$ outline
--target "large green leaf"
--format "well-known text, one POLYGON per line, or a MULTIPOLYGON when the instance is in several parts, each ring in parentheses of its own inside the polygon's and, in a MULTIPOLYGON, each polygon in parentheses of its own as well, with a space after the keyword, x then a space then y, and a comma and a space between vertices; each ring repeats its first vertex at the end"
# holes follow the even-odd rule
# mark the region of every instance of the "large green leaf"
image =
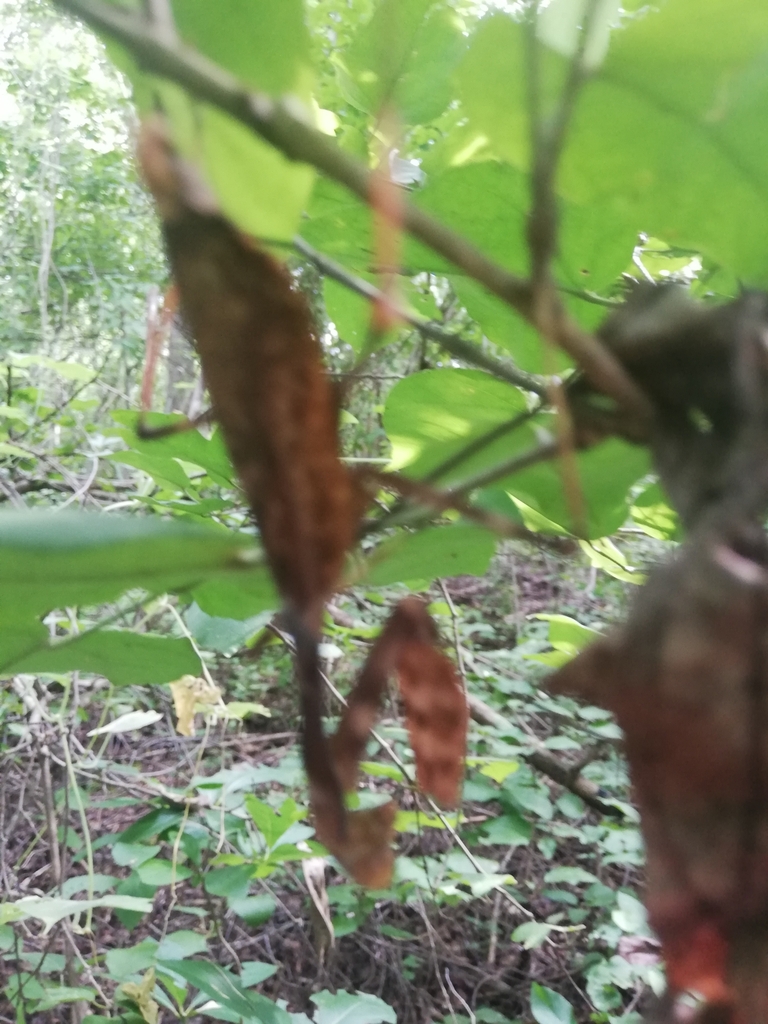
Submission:
POLYGON ((325 178, 318 178, 309 203, 308 218, 301 226, 301 233, 312 245, 338 260, 352 271, 362 274, 366 273, 375 262, 371 226, 371 214, 367 205, 352 195, 340 185, 325 178))
MULTIPOLYGON (((563 469, 557 460, 539 463, 500 481, 493 487, 503 489, 549 520, 570 532, 577 532, 579 507, 583 500, 587 538, 593 539, 613 534, 623 523, 629 514, 628 493, 630 487, 650 471, 650 460, 647 449, 613 438, 575 456, 581 495, 571 493, 564 483, 563 469)), ((536 521, 529 520, 528 524, 536 529, 536 521)))
POLYGON ((0 662, 0 674, 14 674, 23 672, 38 673, 56 673, 77 670, 106 677, 115 685, 150 684, 171 682, 186 674, 198 675, 200 671, 200 660, 189 640, 112 630, 97 630, 66 641, 51 644, 44 641, 38 649, 17 660, 0 662))
MULTIPOLYGON (((580 99, 563 158, 558 185, 566 203, 566 232, 570 205, 581 208, 585 223, 610 226, 617 240, 606 246, 606 255, 620 257, 619 239, 641 229, 672 243, 703 252, 738 275, 755 282, 768 280, 768 253, 764 242, 768 216, 768 140, 763 129, 768 115, 768 68, 764 56, 768 43, 768 8, 745 0, 675 0, 627 21, 625 28, 614 32, 607 59, 580 99)), ((528 162, 522 27, 504 14, 495 14, 480 24, 459 73, 463 103, 475 128, 486 133, 497 153, 523 170, 528 162)), ((566 62, 551 54, 547 59, 547 88, 550 94, 566 62)), ((573 226, 573 239, 563 249, 577 248, 581 228, 573 226)))
MULTIPOLYGON (((207 105, 191 99, 177 86, 145 73, 125 48, 108 41, 109 52, 134 85, 136 102, 144 113, 153 110, 159 101, 170 122, 175 143, 187 157, 199 163, 207 181, 215 191, 225 214, 244 230, 263 237, 289 239, 294 232, 313 182, 313 171, 306 165, 292 162, 232 118, 207 105)), ((182 39, 238 77, 245 85, 276 95, 288 94, 302 101, 310 117, 312 74, 309 55, 309 37, 304 23, 302 0, 218 0, 213 4, 203 0, 173 0, 173 16, 182 39)))
MULTIPOLYGON (((527 401, 520 390, 482 371, 444 368, 413 374, 398 383, 388 395, 383 416, 384 427, 392 445, 392 469, 405 469, 410 476, 423 476, 481 436, 525 410, 527 401)), ((440 480, 441 485, 463 478, 531 445, 535 440, 530 429, 524 427, 502 437, 466 460, 440 480)))
MULTIPOLYGON (((121 426, 117 431, 131 450, 152 458, 177 460, 198 466, 205 470, 213 481, 222 486, 232 487, 236 485, 236 477, 220 432, 216 430, 209 439, 194 428, 156 438, 140 438, 136 432, 138 418, 136 413, 128 410, 120 410, 112 412, 112 418, 121 426)), ((149 427, 156 428, 171 425, 184 420, 184 416, 151 413, 145 415, 144 419, 149 427)), ((125 453, 119 453, 114 457, 118 458, 125 453)))
MULTIPOLYGON (((517 273, 525 273, 529 259, 525 242, 525 217, 528 200, 528 180, 522 172, 509 164, 498 161, 486 161, 450 168, 429 179, 424 187, 414 195, 414 201, 424 210, 465 236, 488 255, 517 273)), ((404 262, 411 268, 437 272, 450 272, 453 265, 413 239, 406 240, 404 262)))
POLYGON ((376 549, 370 560, 370 569, 365 582, 379 587, 397 582, 428 582, 437 577, 466 574, 479 576, 485 573, 495 550, 495 536, 488 531, 473 525, 458 524, 449 526, 427 528, 415 533, 407 533, 386 542, 376 549))
POLYGON ((317 1008, 314 1018, 315 1024, 396 1024, 397 1018, 394 1009, 377 996, 362 992, 348 993, 343 991, 335 993, 321 991, 311 997, 317 1008))
POLYGON ((256 1021, 265 1024, 289 1024, 290 1020, 289 1014, 261 995, 245 990, 239 979, 212 962, 196 960, 174 960, 158 959, 158 967, 167 969, 179 975, 221 1006, 249 1022, 256 1021))
POLYGON ((458 298, 469 314, 480 326, 484 335, 495 344, 511 353, 517 364, 528 371, 537 373, 556 372, 572 364, 562 351, 551 346, 547 347, 535 330, 531 327, 505 303, 490 293, 481 285, 467 277, 452 275, 450 279, 458 298))
POLYGON ((347 100, 360 109, 375 116, 387 102, 392 103, 399 117, 407 124, 423 124, 441 114, 453 97, 451 76, 465 46, 461 23, 454 13, 430 0, 380 0, 370 20, 360 29, 350 47, 337 60, 340 87, 347 100))
POLYGON ((531 987, 531 1012, 537 1024, 575 1024, 576 1020, 572 1006, 563 996, 547 987, 534 982, 531 987))
POLYGON ((140 587, 155 593, 189 588, 219 574, 242 573, 246 577, 255 559, 252 538, 217 529, 163 521, 156 518, 142 519, 80 513, 13 512, 0 515, 0 616, 6 624, 46 613, 52 608, 76 605, 92 605, 114 599, 127 590, 140 587))
POLYGON ((260 566, 245 574, 214 577, 196 587, 192 594, 199 608, 208 616, 243 621, 267 610, 279 608, 282 603, 278 595, 271 577, 266 567, 260 566))

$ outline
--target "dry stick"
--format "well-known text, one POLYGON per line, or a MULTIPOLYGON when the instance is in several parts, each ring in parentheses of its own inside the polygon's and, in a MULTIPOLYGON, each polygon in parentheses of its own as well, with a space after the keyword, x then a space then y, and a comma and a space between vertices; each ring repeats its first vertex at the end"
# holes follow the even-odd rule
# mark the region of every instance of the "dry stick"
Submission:
MULTIPOLYGON (((615 817, 624 817, 623 812, 616 806, 602 799, 599 795, 597 786, 580 775, 578 771, 564 765, 559 760, 542 750, 535 750, 519 755, 530 765, 543 774, 579 797, 589 806, 605 815, 615 817)), ((479 723, 491 726, 498 729, 506 729, 509 725, 508 719, 473 694, 468 694, 468 701, 471 717, 479 723)))
MULTIPOLYGON (((417 314, 413 313, 390 297, 387 300, 399 319, 413 327, 421 334, 435 341, 451 355, 487 370, 499 378, 543 397, 547 391, 546 381, 517 367, 511 360, 500 360, 489 355, 472 342, 417 314)), ((383 293, 376 286, 352 273, 333 260, 315 249, 299 236, 294 236, 294 248, 309 260, 325 275, 372 302, 384 302, 383 293)))
MULTIPOLYGON (((232 75, 195 50, 182 44, 169 44, 165 35, 145 20, 124 9, 95 0, 53 0, 57 7, 79 16, 92 27, 108 34, 129 48, 144 69, 178 83, 192 95, 224 111, 282 152, 289 159, 310 164, 367 203, 371 192, 371 172, 364 163, 348 155, 326 135, 310 125, 291 98, 283 100, 249 90, 232 75)), ((652 406, 615 357, 594 336, 580 329, 560 307, 557 317, 535 318, 532 283, 502 268, 463 237, 403 199, 403 228, 492 292, 567 351, 580 364, 591 384, 616 402, 643 425, 652 421, 652 406)))

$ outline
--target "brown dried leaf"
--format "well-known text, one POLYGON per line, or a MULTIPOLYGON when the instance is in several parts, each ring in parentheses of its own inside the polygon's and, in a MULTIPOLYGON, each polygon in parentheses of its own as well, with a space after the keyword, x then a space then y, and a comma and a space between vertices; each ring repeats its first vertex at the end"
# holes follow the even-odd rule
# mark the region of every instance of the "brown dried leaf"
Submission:
POLYGON ((459 799, 463 775, 469 714, 465 696, 450 659, 440 650, 437 631, 423 601, 414 597, 400 602, 374 644, 357 683, 350 696, 338 730, 331 742, 337 774, 345 790, 350 791, 356 786, 359 765, 389 677, 397 673, 406 714, 406 721, 416 762, 417 784, 443 806, 455 806, 459 799))
POLYGON ((336 828, 331 816, 316 813, 316 833, 318 838, 327 848, 356 882, 369 888, 378 889, 387 888, 391 881, 394 862, 394 853, 391 845, 394 838, 393 824, 397 808, 393 801, 365 810, 346 812, 342 829, 336 828))
POLYGON ((161 214, 167 247, 184 314, 195 337, 215 416, 219 421, 234 464, 258 522, 262 539, 280 593, 314 631, 319 628, 323 602, 337 586, 345 553, 352 544, 364 500, 338 455, 337 404, 322 362, 322 354, 305 297, 294 288, 288 271, 220 215, 214 198, 170 146, 162 123, 154 119, 143 126, 138 157, 161 214))
POLYGON ((401 630, 401 648, 398 655, 397 668, 400 691, 405 705, 406 721, 416 764, 417 784, 442 807, 455 807, 460 800, 464 768, 469 711, 463 688, 451 661, 440 648, 437 630, 423 603, 415 599, 407 599, 398 606, 395 614, 401 630))

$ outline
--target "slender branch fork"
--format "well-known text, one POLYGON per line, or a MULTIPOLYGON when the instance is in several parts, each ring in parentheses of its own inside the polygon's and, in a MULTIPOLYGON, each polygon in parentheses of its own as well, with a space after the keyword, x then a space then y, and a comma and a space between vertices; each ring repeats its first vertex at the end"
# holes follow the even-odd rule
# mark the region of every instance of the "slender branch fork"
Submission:
MULTIPOLYGON (((171 37, 164 27, 102 0, 53 0, 56 5, 127 46, 146 70, 178 83, 192 95, 224 111, 266 140, 290 159, 308 163, 368 203, 371 190, 371 173, 364 163, 343 152, 333 140, 310 125, 292 102, 249 90, 232 75, 200 53, 171 37)), ((588 380, 597 390, 614 399, 629 417, 645 426, 653 419, 652 406, 611 353, 599 341, 569 318, 559 302, 536 302, 536 266, 544 257, 534 257, 533 280, 522 279, 489 259, 468 240, 430 217, 411 202, 403 201, 403 225, 406 230, 515 309, 551 341, 563 348, 578 362, 588 380)), ((533 176, 541 181, 534 195, 534 214, 547 208, 559 152, 584 75, 584 44, 582 40, 564 90, 560 122, 556 124, 533 176)), ((532 6, 533 18, 538 10, 538 0, 532 6)), ((597 0, 589 0, 593 9, 597 0)))

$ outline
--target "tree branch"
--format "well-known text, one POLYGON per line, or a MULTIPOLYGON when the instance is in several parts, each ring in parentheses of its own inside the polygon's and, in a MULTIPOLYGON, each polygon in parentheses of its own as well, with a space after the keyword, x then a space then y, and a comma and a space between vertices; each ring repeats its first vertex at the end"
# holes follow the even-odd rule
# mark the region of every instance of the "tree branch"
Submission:
MULTIPOLYGON (((543 750, 534 750, 521 753, 521 757, 532 767, 579 797, 589 806, 603 814, 614 817, 624 817, 620 808, 600 797, 598 787, 592 782, 562 763, 555 757, 543 750)), ((510 723, 505 717, 473 694, 468 693, 467 697, 471 717, 479 723, 499 729, 508 728, 510 723)))
MULTIPOLYGON (((95 0, 52 0, 57 7, 76 15, 95 29, 106 33, 130 49, 141 65, 149 71, 176 82, 194 96, 232 115, 292 160, 308 163, 368 203, 371 189, 371 173, 364 163, 351 157, 294 111, 296 106, 288 100, 275 99, 263 93, 249 91, 234 76, 185 44, 169 44, 166 33, 124 9, 95 0)), ((511 306, 550 340, 564 348, 580 365, 593 387, 615 400, 630 416, 644 424, 652 421, 653 408, 611 353, 592 335, 580 329, 560 307, 554 315, 540 316, 535 307, 531 282, 511 273, 491 260, 466 239, 429 216, 412 203, 403 200, 403 228, 511 306)))
MULTIPOLYGON (((541 396, 547 394, 547 386, 544 380, 519 368, 510 360, 500 360, 489 355, 472 342, 448 330, 436 323, 411 312, 390 297, 387 301, 395 314, 403 321, 413 327, 423 335, 435 341, 445 350, 456 357, 487 370, 500 379, 541 396)), ((314 248, 299 236, 294 237, 294 248, 309 260, 324 274, 372 302, 383 301, 383 294, 376 286, 354 274, 314 248)))

